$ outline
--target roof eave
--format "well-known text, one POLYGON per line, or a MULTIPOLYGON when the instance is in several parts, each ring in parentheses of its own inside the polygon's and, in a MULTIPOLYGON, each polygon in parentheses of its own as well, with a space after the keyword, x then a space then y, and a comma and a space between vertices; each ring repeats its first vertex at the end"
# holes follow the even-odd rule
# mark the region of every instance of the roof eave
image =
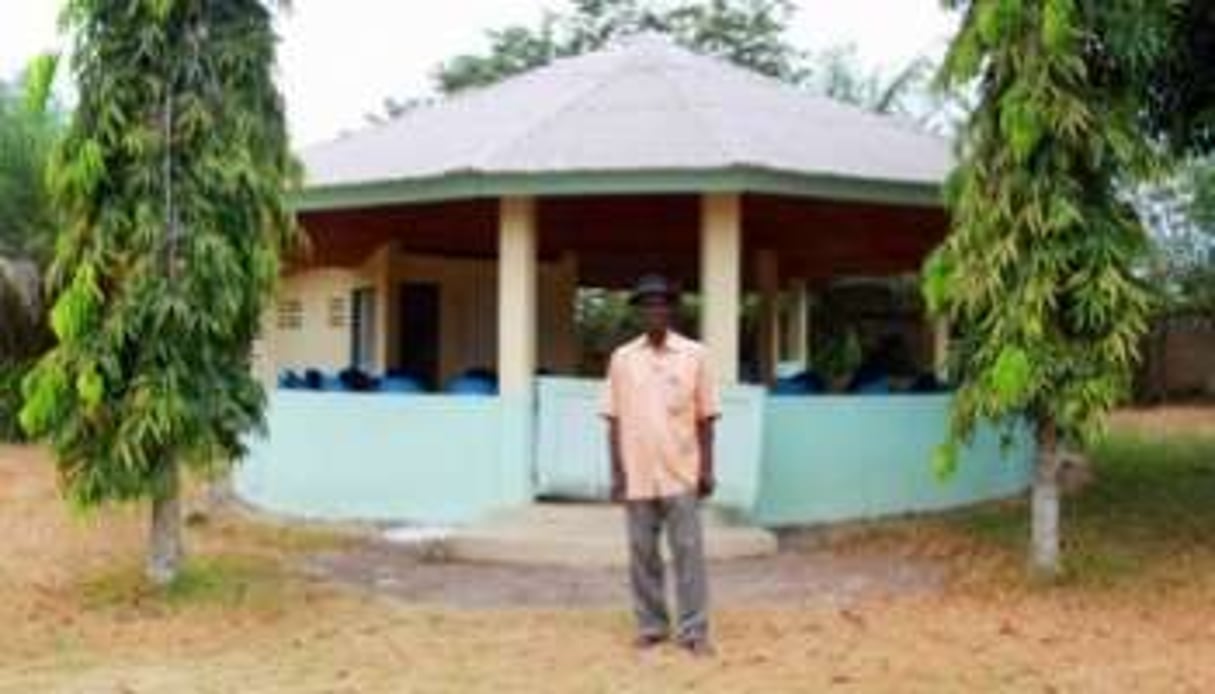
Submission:
POLYGON ((626 170, 540 173, 524 172, 510 173, 456 172, 434 177, 306 187, 292 196, 292 206, 299 212, 308 212, 522 195, 539 196, 650 194, 690 194, 720 192, 758 193, 857 202, 926 207, 942 207, 941 185, 934 182, 869 179, 828 174, 793 173, 753 167, 738 167, 727 169, 701 170, 626 170))

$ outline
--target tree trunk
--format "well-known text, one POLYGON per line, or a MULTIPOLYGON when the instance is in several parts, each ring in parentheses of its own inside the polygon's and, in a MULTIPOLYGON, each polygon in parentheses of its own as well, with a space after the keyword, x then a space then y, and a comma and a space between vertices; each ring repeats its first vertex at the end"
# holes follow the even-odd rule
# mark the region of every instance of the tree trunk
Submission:
POLYGON ((1038 424, 1037 434, 1038 452, 1032 490, 1031 549, 1031 570, 1037 577, 1054 578, 1060 573, 1060 544, 1059 531, 1060 497, 1058 445, 1056 425, 1050 417, 1043 417, 1038 424))
POLYGON ((177 465, 173 464, 168 474, 169 478, 164 494, 154 499, 152 505, 152 514, 146 570, 147 577, 154 585, 163 586, 173 581, 178 574, 184 553, 182 537, 182 528, 179 471, 177 465))

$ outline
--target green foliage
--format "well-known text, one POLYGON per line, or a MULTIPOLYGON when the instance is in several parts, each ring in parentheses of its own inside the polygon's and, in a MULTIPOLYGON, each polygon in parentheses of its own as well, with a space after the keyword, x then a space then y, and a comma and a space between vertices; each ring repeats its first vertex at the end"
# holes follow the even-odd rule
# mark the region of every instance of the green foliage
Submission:
POLYGON ((1170 314, 1202 314, 1215 317, 1215 158, 1205 157, 1188 159, 1176 174, 1158 184, 1141 186, 1134 199, 1140 215, 1153 230, 1153 254, 1148 271, 1163 311, 1170 314))
POLYGON ((945 481, 951 478, 957 470, 959 462, 959 443, 953 439, 940 443, 935 449, 932 456, 931 465, 934 475, 938 480, 945 481))
POLYGON ((1015 346, 1010 346, 1000 351, 990 372, 991 381, 988 385, 990 392, 996 396, 1002 404, 1006 403, 1016 407, 1024 402, 1025 397, 1032 391, 1033 368, 1028 354, 1022 349, 1015 346))
MULTIPOLYGON (((20 85, 7 86, 0 82, 0 257, 32 259, 41 262, 49 256, 55 225, 53 210, 45 183, 46 169, 51 148, 60 128, 58 117, 53 109, 46 108, 46 94, 50 84, 45 75, 39 76, 47 67, 34 67, 20 85)), ((34 65, 47 65, 44 60, 34 65)))
POLYGON ((1215 156, 1194 163, 1188 173, 1189 183, 1192 194, 1189 205, 1189 216, 1197 226, 1211 238, 1215 239, 1215 156))
POLYGON ((858 105, 880 113, 897 113, 908 115, 918 109, 921 116, 932 115, 920 109, 918 103, 914 109, 910 96, 925 96, 927 79, 933 68, 931 61, 923 57, 917 58, 892 75, 886 76, 879 72, 866 70, 859 60, 854 46, 849 45, 830 49, 806 58, 797 80, 813 91, 846 103, 858 105))
POLYGON ((18 412, 22 405, 21 390, 20 385, 28 370, 28 363, 15 362, 0 362, 0 442, 19 442, 24 440, 24 434, 18 422, 18 412))
POLYGON ((1076 13, 1075 0, 1047 0, 1043 9, 1042 32, 1042 43, 1045 49, 1054 54, 1064 54, 1073 47, 1073 43, 1078 34, 1076 30, 1076 13))
POLYGON ((948 3, 966 11, 940 77, 943 84, 956 90, 977 90, 979 103, 961 137, 959 166, 946 189, 955 230, 924 268, 924 293, 931 310, 950 319, 963 337, 952 372, 962 380, 954 406, 950 442, 967 439, 979 419, 1002 421, 1019 414, 1035 422, 1055 422, 1064 440, 1091 442, 1101 429, 1104 414, 1128 395, 1133 369, 1151 310, 1151 293, 1137 273, 1147 250, 1144 229, 1122 194, 1124 184, 1153 177, 1162 170, 1159 142, 1144 130, 1141 112, 1159 65, 1168 58, 1169 36, 1176 26, 1168 4, 1126 0, 1084 4, 1066 0, 977 0, 948 3))
MULTIPOLYGON (((634 338, 644 330, 640 314, 629 302, 630 293, 626 291, 592 288, 586 288, 578 292, 575 305, 575 322, 581 347, 588 355, 606 357, 624 341, 634 338)), ((683 331, 694 329, 698 322, 698 304, 693 296, 683 294, 673 317, 675 329, 683 331)))
POLYGON ((815 354, 813 366, 828 378, 837 379, 849 376, 859 367, 863 359, 863 349, 856 330, 848 326, 841 326, 838 330, 834 330, 819 349, 815 350, 815 354))
POLYGON ((263 394, 250 373, 250 349, 264 304, 278 276, 279 253, 297 240, 297 229, 285 203, 285 191, 297 178, 297 164, 290 158, 281 102, 272 78, 275 42, 270 9, 258 0, 161 0, 133 3, 72 0, 63 17, 74 38, 72 66, 80 102, 54 154, 48 179, 63 219, 49 276, 55 300, 49 318, 57 343, 25 379, 21 422, 28 432, 51 443, 68 496, 79 505, 162 496, 179 464, 207 470, 240 456, 244 434, 260 424, 263 394))
MULTIPOLYGON (((1166 5, 1175 8, 1173 14, 1162 16, 1168 30, 1162 40, 1167 56, 1151 73, 1146 90, 1142 113, 1146 127, 1158 140, 1171 142, 1175 148, 1191 154, 1210 153, 1215 147, 1215 12, 1209 0, 1171 0, 1167 3, 1144 0, 1150 16, 1161 16, 1159 6, 1166 5)), ((1125 32, 1129 35, 1142 30, 1137 27, 1139 21, 1132 6, 1123 21, 1125 32)))
POLYGON ((17 262, 0 259, 0 441, 20 441, 25 439, 18 422, 18 413, 22 404, 20 384, 36 356, 45 350, 50 341, 50 335, 42 318, 38 285, 37 266, 30 261, 17 262))
POLYGON ((923 278, 922 289, 926 307, 932 314, 940 314, 946 310, 954 278, 953 269, 949 263, 950 259, 945 254, 938 251, 930 254, 926 260, 922 272, 923 278))

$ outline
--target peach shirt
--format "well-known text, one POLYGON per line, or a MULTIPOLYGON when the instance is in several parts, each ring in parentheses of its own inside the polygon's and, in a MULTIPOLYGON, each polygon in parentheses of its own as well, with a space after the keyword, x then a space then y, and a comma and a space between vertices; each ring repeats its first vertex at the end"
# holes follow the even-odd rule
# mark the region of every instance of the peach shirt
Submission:
POLYGON ((655 348, 644 334, 618 348, 611 355, 606 382, 602 392, 601 415, 618 420, 621 454, 626 480, 625 496, 630 500, 668 497, 695 491, 700 475, 700 460, 697 429, 698 421, 719 416, 720 408, 717 384, 704 345, 669 331, 663 345, 655 348))

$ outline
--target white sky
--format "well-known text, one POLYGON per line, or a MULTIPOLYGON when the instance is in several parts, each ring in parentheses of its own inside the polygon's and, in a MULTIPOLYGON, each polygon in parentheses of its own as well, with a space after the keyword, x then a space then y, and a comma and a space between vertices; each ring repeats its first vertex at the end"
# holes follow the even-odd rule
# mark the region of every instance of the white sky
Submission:
MULTIPOLYGON (((333 137, 342 130, 360 126, 366 113, 378 111, 385 96, 425 95, 431 89, 430 74, 437 63, 455 54, 484 48, 484 30, 510 23, 533 23, 545 8, 562 8, 563 0, 295 0, 293 13, 282 22, 283 43, 280 48, 280 72, 294 141, 300 146, 333 137)), ((854 43, 862 61, 869 66, 892 70, 921 53, 940 54, 953 24, 937 0, 797 0, 800 8, 792 29, 792 40, 803 48, 817 51, 838 44, 854 43)), ((36 54, 57 48, 63 44, 55 29, 59 0, 0 0, 0 79, 12 78, 36 54)))

